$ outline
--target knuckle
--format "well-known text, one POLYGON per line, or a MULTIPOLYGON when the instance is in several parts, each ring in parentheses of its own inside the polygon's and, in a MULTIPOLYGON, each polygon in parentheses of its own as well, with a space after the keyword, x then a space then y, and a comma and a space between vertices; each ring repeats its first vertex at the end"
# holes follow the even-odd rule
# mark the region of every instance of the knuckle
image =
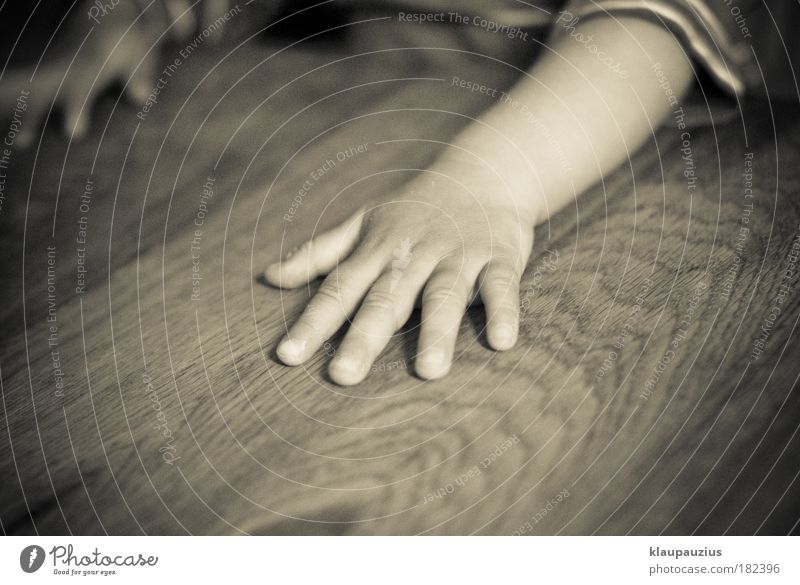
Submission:
POLYGON ((438 304, 457 302, 460 304, 465 304, 463 297, 458 290, 456 285, 434 283, 426 288, 423 295, 423 302, 438 304))
POLYGON ((491 244, 491 250, 497 255, 510 256, 514 257, 518 255, 520 247, 515 237, 510 234, 503 234, 502 239, 494 240, 491 244))
POLYGON ((317 295, 322 295, 323 299, 340 303, 346 301, 356 295, 361 289, 360 284, 363 280, 356 268, 349 264, 340 264, 339 266, 328 273, 318 291, 317 295))
POLYGON ((509 268, 502 270, 492 270, 488 271, 484 279, 482 286, 491 289, 505 290, 511 292, 515 290, 519 281, 519 278, 515 270, 509 268))
POLYGON ((521 249, 519 244, 515 242, 495 241, 490 246, 489 251, 490 259, 496 262, 502 262, 513 266, 517 264, 521 257, 521 249))
POLYGON ((365 299, 363 306, 366 308, 394 315, 396 303, 397 302, 394 296, 390 293, 378 290, 372 290, 365 299))
POLYGON ((336 281, 326 279, 318 290, 315 296, 317 303, 326 303, 324 304, 334 303, 339 304, 342 299, 341 289, 336 281))
POLYGON ((387 246, 387 239, 385 236, 377 234, 372 234, 368 237, 362 238, 357 245, 352 256, 359 257, 364 257, 378 255, 384 256, 386 254, 387 246))

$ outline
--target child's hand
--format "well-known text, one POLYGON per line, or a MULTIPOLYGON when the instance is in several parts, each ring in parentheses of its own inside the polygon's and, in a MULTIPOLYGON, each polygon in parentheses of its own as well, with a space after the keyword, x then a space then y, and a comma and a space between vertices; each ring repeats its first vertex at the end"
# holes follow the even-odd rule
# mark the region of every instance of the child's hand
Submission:
POLYGON ((3 78, 4 89, 0 94, 0 105, 14 102, 22 90, 30 91, 30 96, 25 122, 16 142, 24 147, 30 145, 38 133, 41 125, 51 108, 61 108, 65 134, 74 138, 81 138, 88 128, 91 109, 96 98, 116 81, 125 85, 128 96, 137 103, 143 103, 154 88, 160 58, 159 46, 168 39, 185 38, 194 28, 194 19, 187 0, 158 0, 144 13, 139 2, 123 1, 102 12, 94 1, 84 0, 71 11, 62 30, 56 36, 36 70, 16 70, 3 78))
POLYGON ((428 379, 438 378, 449 372, 460 322, 468 305, 479 297, 486 309, 488 342, 496 350, 507 350, 515 344, 518 331, 519 307, 518 284, 532 248, 534 220, 530 211, 516 207, 496 177, 465 178, 468 173, 449 173, 449 177, 431 171, 424 173, 397 194, 375 202, 329 232, 321 234, 266 270, 265 276, 269 283, 284 288, 296 288, 323 274, 328 274, 319 290, 278 347, 277 354, 286 365, 298 365, 307 359, 351 317, 355 316, 329 368, 333 381, 345 385, 360 383, 391 337, 409 318, 421 292, 422 320, 415 366, 417 374, 428 379))

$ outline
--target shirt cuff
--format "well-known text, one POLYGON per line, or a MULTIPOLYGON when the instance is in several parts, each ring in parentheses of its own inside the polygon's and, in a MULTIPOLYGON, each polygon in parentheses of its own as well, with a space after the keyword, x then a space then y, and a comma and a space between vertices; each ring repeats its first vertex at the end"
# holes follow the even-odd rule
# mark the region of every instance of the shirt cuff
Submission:
POLYGON ((744 94, 753 77, 753 60, 750 44, 745 40, 750 31, 743 32, 741 28, 741 8, 733 10, 722 1, 715 2, 714 7, 701 0, 570 0, 565 9, 573 18, 584 19, 597 16, 636 15, 664 25, 676 36, 693 59, 700 64, 723 89, 736 96, 744 94))

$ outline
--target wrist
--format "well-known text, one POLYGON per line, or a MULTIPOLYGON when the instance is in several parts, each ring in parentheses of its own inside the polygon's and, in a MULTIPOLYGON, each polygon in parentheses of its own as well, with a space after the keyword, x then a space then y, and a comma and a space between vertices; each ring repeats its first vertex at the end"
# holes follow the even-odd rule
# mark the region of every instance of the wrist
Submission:
POLYGON ((472 127, 460 136, 444 151, 430 169, 459 182, 477 197, 484 198, 492 204, 513 210, 532 226, 546 218, 544 211, 544 199, 539 195, 541 191, 537 175, 532 162, 511 142, 500 137, 487 135, 485 128, 479 128, 477 133, 472 127))

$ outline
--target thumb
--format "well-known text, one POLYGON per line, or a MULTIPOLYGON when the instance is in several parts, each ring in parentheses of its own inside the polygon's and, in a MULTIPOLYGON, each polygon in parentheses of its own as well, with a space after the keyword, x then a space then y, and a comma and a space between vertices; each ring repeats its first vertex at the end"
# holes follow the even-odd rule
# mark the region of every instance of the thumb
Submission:
POLYGON ((340 262, 350 255, 358 243, 363 219, 363 211, 359 210, 352 216, 334 228, 317 236, 306 242, 298 248, 289 252, 281 262, 277 262, 267 267, 264 276, 269 284, 282 288, 294 288, 307 283, 322 275, 329 273, 340 262))

